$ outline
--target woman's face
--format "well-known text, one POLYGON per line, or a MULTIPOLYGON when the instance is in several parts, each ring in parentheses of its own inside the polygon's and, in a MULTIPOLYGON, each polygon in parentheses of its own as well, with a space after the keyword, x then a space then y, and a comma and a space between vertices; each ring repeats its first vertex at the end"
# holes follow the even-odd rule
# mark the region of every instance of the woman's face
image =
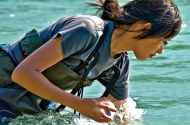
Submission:
MULTIPOLYGON (((145 60, 154 56, 156 56, 157 53, 161 54, 163 50, 163 46, 167 43, 165 39, 162 37, 151 37, 140 39, 135 38, 142 34, 142 29, 147 29, 151 28, 151 24, 150 23, 140 22, 140 21, 130 25, 120 25, 117 29, 114 35, 115 35, 115 40, 116 38, 119 42, 120 40, 120 44, 115 45, 115 46, 119 45, 119 48, 120 46, 122 52, 131 51, 133 51, 137 59, 141 60, 145 60), (134 32, 131 32, 132 31, 134 32)), ((117 41, 116 43, 118 43, 117 41)))
POLYGON ((156 56, 157 53, 161 54, 163 50, 163 46, 167 43, 165 39, 163 38, 145 38, 143 39, 137 40, 136 46, 134 47, 133 51, 137 59, 141 60, 145 60, 149 58, 153 58, 151 57, 156 56))

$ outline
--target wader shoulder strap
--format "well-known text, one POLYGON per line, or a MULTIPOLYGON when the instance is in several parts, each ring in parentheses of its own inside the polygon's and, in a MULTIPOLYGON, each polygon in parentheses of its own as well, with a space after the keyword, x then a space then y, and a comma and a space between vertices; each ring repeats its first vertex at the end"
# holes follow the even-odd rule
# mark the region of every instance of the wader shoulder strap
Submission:
POLYGON ((18 63, 18 64, 22 62, 24 59, 24 55, 23 55, 20 43, 20 41, 16 42, 15 44, 11 45, 12 51, 18 63))
MULTIPOLYGON (((110 81, 112 82, 108 83, 107 84, 106 89, 101 97, 107 97, 108 95, 111 91, 113 87, 118 79, 120 75, 120 70, 118 66, 116 65, 114 65, 112 69, 114 70, 114 74, 111 79, 110 81)), ((99 80, 100 81, 101 83, 101 80, 99 80)), ((102 81, 102 82, 103 82, 104 81, 102 81)))
POLYGON ((82 61, 78 66, 73 69, 73 71, 78 72, 85 67, 91 63, 94 59, 96 53, 98 53, 98 51, 102 45, 104 41, 109 30, 109 26, 110 25, 106 24, 104 29, 103 32, 103 33, 98 42, 96 46, 92 52, 85 61, 82 61))
MULTIPOLYGON (((79 71, 87 65, 89 64, 89 65, 86 71, 82 76, 77 84, 70 93, 74 95, 78 92, 76 91, 79 91, 83 85, 84 81, 85 83, 85 79, 86 79, 89 72, 96 64, 98 61, 100 54, 98 52, 99 49, 105 40, 106 37, 109 30, 109 26, 107 23, 104 28, 103 33, 98 42, 94 50, 93 51, 84 62, 81 62, 83 63, 78 65, 80 66, 78 66, 73 70, 76 71, 76 70, 79 71)), ((58 112, 64 109, 67 106, 61 105, 55 110, 58 112)))

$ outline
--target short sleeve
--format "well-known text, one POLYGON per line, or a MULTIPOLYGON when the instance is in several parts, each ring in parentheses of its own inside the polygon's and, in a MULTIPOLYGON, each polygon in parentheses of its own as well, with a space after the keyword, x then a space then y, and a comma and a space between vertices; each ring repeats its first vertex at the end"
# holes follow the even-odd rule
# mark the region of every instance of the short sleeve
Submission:
POLYGON ((65 58, 76 53, 84 53, 84 51, 90 51, 97 41, 98 37, 97 36, 96 24, 92 21, 89 19, 85 18, 79 19, 75 21, 72 21, 68 23, 60 29, 58 33, 53 36, 53 38, 58 37, 56 36, 61 35, 62 39, 62 49, 64 57, 65 58))
MULTIPOLYGON (((118 100, 123 100, 127 98, 129 94, 129 84, 130 86, 129 79, 129 61, 128 54, 126 53, 124 53, 122 57, 117 61, 117 63, 116 64, 118 68, 119 66, 120 71, 120 75, 118 79, 114 85, 114 86, 111 91, 110 94, 115 98, 118 100)), ((112 82, 111 79, 112 75, 107 75, 107 77, 101 78, 101 83, 105 86, 110 83, 112 82)))
POLYGON ((116 82, 110 94, 118 100, 123 100, 127 98, 129 94, 129 84, 130 86, 129 79, 129 59, 127 54, 126 53, 125 58, 122 58, 118 61, 120 61, 118 65, 118 66, 120 69, 120 76, 118 80, 116 82))

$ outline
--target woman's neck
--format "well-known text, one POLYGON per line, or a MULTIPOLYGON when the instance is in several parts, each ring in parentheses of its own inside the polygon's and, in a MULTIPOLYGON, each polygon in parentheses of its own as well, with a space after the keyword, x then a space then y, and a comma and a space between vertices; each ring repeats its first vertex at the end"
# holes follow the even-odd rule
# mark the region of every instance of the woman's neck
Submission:
POLYGON ((132 43, 133 39, 132 39, 133 37, 132 36, 133 34, 129 32, 128 32, 119 26, 118 28, 117 26, 113 33, 111 41, 111 54, 112 58, 114 58, 119 54, 124 52, 131 51, 132 49, 132 43))

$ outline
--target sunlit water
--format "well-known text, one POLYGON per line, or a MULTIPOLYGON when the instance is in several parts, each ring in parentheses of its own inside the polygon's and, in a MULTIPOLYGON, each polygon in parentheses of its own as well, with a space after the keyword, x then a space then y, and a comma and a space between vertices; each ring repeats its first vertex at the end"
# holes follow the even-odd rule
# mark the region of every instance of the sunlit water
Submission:
MULTIPOLYGON (((129 53, 131 61, 131 68, 130 103, 127 104, 131 106, 127 111, 129 112, 117 114, 114 118, 114 122, 108 124, 115 125, 115 124, 128 125, 190 125, 190 110, 189 106, 190 98, 189 86, 190 76, 190 46, 189 42, 190 38, 190 19, 189 12, 190 4, 189 0, 175 0, 180 9, 183 20, 182 30, 178 36, 171 41, 164 51, 162 55, 158 55, 154 58, 142 62, 135 59, 133 53, 129 53), (123 120, 128 117, 127 121, 123 120)), ((85 2, 90 2, 90 0, 50 0, 0 0, 0 43, 13 43, 20 39, 25 33, 33 28, 39 30, 51 24, 60 18, 65 16, 79 14, 91 14, 95 13, 86 6, 85 2)), ((44 112, 34 116, 29 115, 25 115, 14 120, 10 125, 45 125, 100 125, 100 124, 81 116, 79 119, 78 114, 73 114, 73 111, 68 109, 68 111, 64 111, 58 114, 51 111, 44 112)), ((97 81, 91 87, 85 88, 84 97, 100 97, 104 89, 97 81)), ((126 0, 119 0, 121 4, 125 4, 126 0)))

